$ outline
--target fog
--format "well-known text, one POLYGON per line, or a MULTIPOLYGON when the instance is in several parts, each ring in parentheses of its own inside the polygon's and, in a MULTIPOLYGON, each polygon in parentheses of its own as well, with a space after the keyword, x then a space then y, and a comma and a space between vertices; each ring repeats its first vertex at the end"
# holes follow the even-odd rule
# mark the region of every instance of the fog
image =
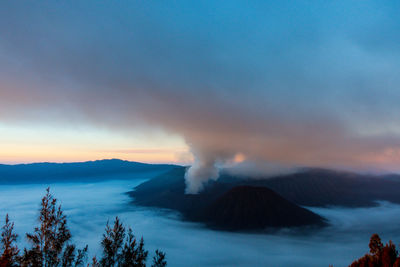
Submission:
MULTIPOLYGON (((382 202, 378 207, 353 209, 341 208, 313 208, 312 210, 328 219, 332 225, 324 229, 306 232, 286 229, 274 234, 255 234, 220 232, 207 229, 200 224, 181 221, 176 213, 134 206, 126 192, 142 181, 107 181, 96 183, 51 184, 51 191, 61 203, 68 217, 68 221, 74 240, 81 246, 88 243, 90 256, 101 254, 99 244, 106 222, 118 215, 126 225, 131 225, 137 237, 144 236, 146 248, 150 251, 150 259, 154 254, 154 249, 159 248, 166 252, 169 266, 294 266, 327 266, 332 263, 336 267, 345 266, 368 251, 368 244, 371 234, 377 232, 386 243, 390 238, 396 243, 400 241, 400 227, 397 222, 400 217, 400 206, 382 202)), ((8 185, 0 187, 0 214, 2 223, 7 212, 15 223, 15 229, 20 236, 18 241, 21 246, 27 245, 23 233, 32 231, 36 221, 40 200, 48 185, 8 185)))

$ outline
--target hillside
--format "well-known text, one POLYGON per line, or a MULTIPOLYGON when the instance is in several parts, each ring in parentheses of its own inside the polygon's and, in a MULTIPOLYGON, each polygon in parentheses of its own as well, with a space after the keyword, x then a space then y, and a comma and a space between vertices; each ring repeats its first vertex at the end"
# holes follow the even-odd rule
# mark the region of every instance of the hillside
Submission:
POLYGON ((324 223, 321 217, 286 200, 268 188, 262 187, 248 187, 238 186, 233 182, 224 182, 223 180, 209 184, 201 193, 194 195, 184 194, 185 185, 184 180, 185 167, 178 167, 164 174, 145 182, 138 186, 130 193, 133 198, 135 203, 139 205, 166 208, 179 211, 186 220, 202 222, 206 223, 210 227, 227 230, 258 230, 268 227, 281 227, 311 225, 323 225, 324 223))
MULTIPOLYGON (((258 179, 252 179, 224 174, 215 182, 210 182, 206 187, 197 197, 214 199, 213 194, 221 194, 234 187, 240 185, 263 186, 271 189, 287 199, 299 205, 308 206, 327 206, 332 205, 352 207, 353 206, 374 206, 378 200, 400 203, 400 179, 398 175, 379 176, 363 175, 352 173, 318 169, 308 169, 297 173, 269 178, 258 177, 258 179)), ((154 178, 138 186, 133 193, 137 199, 138 202, 144 205, 159 206, 181 210, 183 204, 176 199, 178 195, 183 194, 185 186, 184 179, 185 167, 177 167, 169 172, 154 178)), ((195 198, 196 196, 187 195, 183 198, 195 198)))
POLYGON ((314 213, 304 208, 298 206, 280 196, 273 191, 265 187, 242 186, 238 186, 231 189, 220 197, 205 209, 204 219, 211 227, 221 228, 231 230, 246 230, 263 229, 267 227, 288 227, 312 225, 323 225, 323 221, 321 217, 314 213))
POLYGON ((84 162, 70 163, 36 163, 28 164, 6 165, 0 164, 0 184, 42 183, 49 182, 70 182, 77 181, 81 182, 86 181, 95 181, 115 179, 150 178, 163 173, 175 167, 175 165, 161 164, 149 164, 113 159, 109 160, 101 160, 84 162))
POLYGON ((289 200, 300 205, 309 206, 327 206, 332 205, 352 207, 361 206, 374 206, 378 200, 389 201, 395 203, 400 203, 400 180, 398 175, 379 176, 358 174, 354 173, 319 169, 309 169, 294 174, 266 179, 246 179, 242 183, 258 186, 265 186, 273 190, 289 200))
POLYGON ((209 182, 203 191, 195 195, 184 194, 185 186, 184 176, 186 168, 182 167, 177 167, 138 186, 130 194, 137 205, 165 208, 179 211, 185 219, 193 221, 201 221, 220 228, 233 229, 258 227, 256 220, 260 220, 259 225, 268 225, 287 226, 302 225, 302 221, 309 222, 305 213, 295 218, 280 213, 279 218, 285 219, 274 221, 268 219, 274 212, 268 201, 273 196, 280 199, 275 201, 275 205, 280 211, 288 209, 288 214, 296 214, 293 209, 287 207, 287 202, 298 205, 319 207, 332 205, 350 207, 376 205, 379 200, 400 203, 400 180, 398 175, 378 176, 367 175, 319 169, 306 169, 294 174, 286 175, 277 177, 252 179, 224 174, 216 181, 209 182), (247 214, 248 210, 254 209, 255 214, 247 214), (257 201, 251 192, 255 189, 257 201), (264 217, 264 211, 268 216, 264 217))

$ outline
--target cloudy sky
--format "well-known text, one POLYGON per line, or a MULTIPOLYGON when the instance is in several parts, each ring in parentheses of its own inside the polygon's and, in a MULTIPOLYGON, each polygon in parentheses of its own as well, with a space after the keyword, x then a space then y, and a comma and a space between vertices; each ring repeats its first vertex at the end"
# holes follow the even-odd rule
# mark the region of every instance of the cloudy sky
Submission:
POLYGON ((109 158, 120 158, 139 161, 188 163, 194 159, 200 169, 220 163, 244 160, 290 166, 312 166, 373 171, 400 171, 400 3, 395 1, 230 1, 0 1, 0 162, 75 161, 109 158))

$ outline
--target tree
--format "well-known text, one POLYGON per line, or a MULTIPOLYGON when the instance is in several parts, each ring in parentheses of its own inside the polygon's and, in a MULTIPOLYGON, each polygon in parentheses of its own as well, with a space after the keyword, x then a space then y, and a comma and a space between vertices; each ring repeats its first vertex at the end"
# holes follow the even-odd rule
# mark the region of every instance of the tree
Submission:
POLYGON ((393 267, 400 267, 400 258, 397 258, 394 264, 393 263, 393 267))
POLYGON ((139 244, 136 249, 136 261, 134 266, 137 267, 145 267, 146 265, 146 260, 148 255, 148 251, 144 249, 144 240, 142 236, 139 243, 139 244))
POLYGON ((380 260, 381 266, 386 267, 392 267, 394 264, 396 260, 398 252, 397 251, 395 246, 391 240, 390 240, 388 244, 387 244, 382 248, 381 253, 380 260))
POLYGON ((10 267, 17 266, 16 262, 17 263, 19 259, 19 250, 16 244, 15 244, 17 240, 18 236, 18 235, 14 233, 14 223, 10 222, 8 214, 7 213, 5 220, 5 224, 2 228, 1 238, 0 243, 1 241, 1 251, 0 266, 3 267, 10 267))
POLYGON ((92 262, 91 267, 100 267, 100 265, 98 261, 97 260, 96 256, 95 255, 92 259, 92 262))
POLYGON ((113 228, 109 227, 109 222, 107 222, 105 232, 103 235, 103 239, 101 242, 103 249, 103 257, 100 262, 101 266, 108 267, 114 266, 118 262, 120 257, 121 257, 120 252, 124 241, 125 235, 125 229, 121 223, 118 217, 116 217, 113 228))
POLYGON ((167 263, 165 259, 166 258, 166 254, 158 250, 155 251, 155 256, 153 258, 153 262, 152 267, 163 267, 167 266, 167 263))
POLYGON ((370 253, 355 261, 349 266, 354 267, 400 267, 400 257, 398 257, 398 253, 395 246, 391 240, 384 247, 378 234, 372 234, 371 238, 369 243, 370 253))
MULTIPOLYGON (((30 248, 25 248, 21 257, 18 248, 15 244, 18 236, 13 232, 14 224, 10 221, 7 213, 6 217, 5 224, 2 228, 1 239, 1 248, 0 267, 73 267, 84 266, 86 260, 88 249, 88 245, 81 249, 76 249, 76 245, 71 243, 71 234, 67 224, 67 219, 62 210, 60 205, 57 207, 57 201, 50 193, 50 189, 48 188, 45 195, 42 199, 38 219, 40 225, 34 228, 34 232, 25 235, 30 243, 30 248)), ((145 267, 148 254, 144 247, 144 241, 142 237, 139 243, 133 234, 132 228, 129 228, 127 234, 125 228, 117 216, 112 229, 107 221, 101 244, 103 250, 103 254, 100 262, 93 256, 91 267, 145 267)), ((153 266, 158 267, 166 266, 165 254, 157 250, 156 255, 153 259, 153 266)))
POLYGON ((370 239, 369 247, 370 249, 370 253, 373 255, 377 255, 382 251, 383 247, 383 245, 380 238, 378 234, 373 234, 370 239))
POLYGON ((138 244, 131 228, 128 229, 128 234, 126 238, 125 228, 120 221, 118 217, 115 218, 114 225, 111 229, 108 222, 107 223, 104 236, 101 244, 103 248, 103 255, 99 265, 106 267, 118 266, 121 267, 142 267, 146 266, 146 261, 148 253, 144 248, 144 241, 142 237, 138 244))
POLYGON ((122 254, 120 265, 122 267, 127 267, 131 266, 142 267, 146 266, 146 260, 149 252, 144 249, 144 241, 142 237, 138 245, 134 236, 131 228, 129 228, 128 232, 128 236, 123 249, 122 254))
POLYGON ((71 236, 70 230, 67 226, 67 222, 66 217, 61 209, 61 205, 57 206, 57 201, 50 193, 50 189, 47 187, 46 194, 42 199, 40 211, 38 220, 40 224, 39 226, 34 228, 34 233, 26 235, 27 239, 31 244, 31 249, 25 249, 22 257, 21 264, 23 266, 47 267, 54 266, 82 266, 87 253, 87 245, 84 249, 77 250, 75 245, 69 243, 71 236))

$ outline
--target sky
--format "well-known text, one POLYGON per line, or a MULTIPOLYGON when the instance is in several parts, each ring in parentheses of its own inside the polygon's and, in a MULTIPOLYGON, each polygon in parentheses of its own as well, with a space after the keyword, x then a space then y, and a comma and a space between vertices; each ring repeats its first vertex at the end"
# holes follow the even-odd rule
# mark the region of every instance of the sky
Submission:
POLYGON ((255 162, 259 165, 294 166, 310 166, 368 171, 400 172, 400 30, 399 3, 395 1, 235 1, 0 1, 0 162, 9 163, 47 161, 78 161, 105 158, 118 158, 150 162, 194 163, 189 175, 211 178, 217 176, 216 165, 239 161, 255 162))

